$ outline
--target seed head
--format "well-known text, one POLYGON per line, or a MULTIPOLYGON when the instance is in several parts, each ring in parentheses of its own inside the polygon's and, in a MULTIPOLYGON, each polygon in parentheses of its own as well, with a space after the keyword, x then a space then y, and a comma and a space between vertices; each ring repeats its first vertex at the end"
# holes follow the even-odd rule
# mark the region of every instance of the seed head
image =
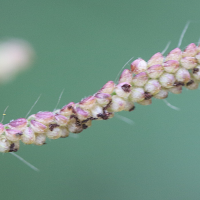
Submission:
POLYGON ((69 120, 70 119, 60 114, 55 114, 55 121, 58 125, 62 126, 66 126, 69 120))
POLYGON ((105 93, 112 94, 112 93, 114 89, 115 85, 113 81, 109 81, 97 92, 100 93, 105 93))
POLYGON ((164 99, 168 97, 168 91, 167 90, 162 88, 155 96, 154 94, 154 98, 160 99, 164 99))
POLYGON ((98 93, 96 94, 95 95, 96 99, 98 104, 102 106, 105 106, 106 105, 111 101, 112 97, 110 94, 104 93, 98 93))
POLYGON ((126 82, 131 83, 132 79, 132 74, 130 70, 128 69, 124 69, 119 79, 119 83, 121 83, 126 82))
POLYGON ((59 113, 62 115, 67 116, 68 116, 72 115, 75 111, 74 112, 75 103, 74 102, 70 102, 70 103, 66 105, 61 109, 59 113))
POLYGON ((86 110, 84 110, 79 107, 77 107, 76 110, 77 115, 79 120, 82 120, 80 121, 87 119, 90 115, 90 113, 86 110))
POLYGON ((200 79, 200 44, 197 48, 194 43, 188 45, 183 54, 179 48, 172 50, 165 59, 161 53, 157 53, 147 62, 140 58, 139 58, 132 62, 131 66, 131 70, 127 69, 123 70, 117 85, 112 81, 109 81, 96 93, 84 99, 77 103, 72 102, 66 105, 62 109, 51 112, 38 112, 37 114, 31 115, 28 119, 22 118, 12 121, 8 124, 4 125, 0 123, 0 152, 8 152, 17 151, 19 148, 19 140, 26 144, 32 144, 41 145, 45 144, 46 137, 53 139, 64 138, 69 136, 69 133, 79 133, 91 126, 93 120, 106 120, 111 118, 114 116, 114 112, 127 111, 132 111, 135 107, 134 103, 136 102, 142 105, 150 105, 152 102, 152 98, 163 99, 167 98, 169 92, 180 94, 182 91, 182 85, 191 90, 197 89, 200 79))
POLYGON ((194 69, 193 70, 193 74, 192 75, 196 80, 200 81, 200 65, 199 65, 194 69))
POLYGON ((134 76, 132 80, 132 84, 135 86, 141 87, 145 85, 149 78, 146 72, 142 72, 134 76))
POLYGON ((112 102, 109 108, 112 112, 119 112, 123 110, 124 110, 126 103, 126 101, 122 98, 118 97, 117 95, 113 95, 112 98, 112 102))
POLYGON ((49 125, 48 124, 53 122, 54 120, 54 113, 50 112, 38 112, 38 113, 34 115, 34 117, 36 121, 41 123, 45 125, 49 125))
POLYGON ((27 127, 24 131, 22 136, 21 137, 22 142, 26 144, 33 144, 35 141, 35 135, 33 130, 29 127, 27 127))
POLYGON ((102 106, 98 105, 95 105, 91 110, 91 114, 93 118, 101 119, 103 119, 99 117, 98 118, 99 114, 103 114, 103 110, 102 106))
POLYGON ((172 60, 174 60, 179 61, 182 57, 182 51, 178 48, 176 48, 173 50, 166 56, 165 61, 172 60))
POLYGON ((23 118, 20 118, 12 121, 8 124, 11 129, 16 129, 22 131, 24 131, 27 126, 27 119, 23 118))
POLYGON ((89 110, 94 106, 96 102, 96 98, 94 96, 90 96, 84 99, 79 102, 79 106, 80 108, 89 110))
POLYGON ((175 78, 174 75, 173 75, 169 73, 164 73, 159 79, 159 81, 162 87, 163 86, 165 88, 169 88, 173 87, 175 82, 175 78))
POLYGON ((129 111, 129 112, 133 110, 134 110, 135 107, 133 102, 131 101, 126 101, 126 103, 124 109, 125 111, 129 111))
POLYGON ((20 146, 19 141, 14 141, 16 142, 9 142, 10 144, 9 148, 9 152, 17 152, 18 151, 20 146))
POLYGON ((61 131, 61 138, 65 138, 69 136, 69 134, 70 134, 68 129, 65 127, 60 127, 61 131))
POLYGON ((137 59, 131 63, 131 70, 134 74, 138 74, 142 72, 146 71, 147 67, 147 65, 146 61, 142 60, 144 59, 139 58, 137 59))
POLYGON ((187 72, 189 71, 184 68, 180 68, 176 73, 175 76, 177 80, 177 81, 181 82, 186 83, 191 79, 190 74, 191 73, 187 72))
POLYGON ((32 130, 36 133, 45 133, 47 128, 48 127, 43 124, 37 121, 33 120, 31 120, 30 123, 32 130))
POLYGON ((129 97, 132 102, 139 102, 144 100, 145 98, 145 92, 143 88, 139 87, 134 87, 131 92, 130 97, 129 97))
POLYGON ((182 86, 180 85, 167 89, 172 93, 174 94, 178 94, 182 93, 182 86))
POLYGON ((161 86, 159 82, 157 81, 159 80, 151 79, 153 80, 149 80, 144 87, 145 91, 151 94, 151 95, 155 95, 156 94, 161 90, 161 86))
POLYGON ((4 153, 9 151, 10 144, 5 136, 1 136, 0 139, 0 152, 3 152, 4 153))
POLYGON ((169 60, 165 62, 164 61, 163 66, 165 71, 169 73, 175 73, 179 68, 179 62, 176 60, 169 60))
POLYGON ((185 86, 187 89, 194 90, 198 88, 198 83, 195 81, 191 79, 189 82, 187 82, 185 86))
POLYGON ((185 57, 194 57, 197 53, 197 48, 195 44, 194 43, 190 43, 192 44, 189 44, 183 52, 182 55, 183 59, 185 57))
POLYGON ((71 118, 69 124, 68 123, 68 128, 69 132, 74 133, 80 133, 83 129, 81 122, 76 118, 71 118))
POLYGON ((40 146, 47 143, 45 143, 46 139, 46 135, 44 134, 36 134, 36 136, 34 144, 40 146))
POLYGON ((187 69, 192 69, 196 67, 198 62, 196 58, 194 57, 185 57, 181 59, 180 62, 183 67, 187 69))
POLYGON ((51 139, 57 139, 61 137, 62 133, 62 131, 59 126, 57 127, 55 127, 52 131, 50 130, 47 131, 46 136, 51 139))
POLYGON ((20 130, 14 129, 6 129, 5 132, 6 138, 9 140, 14 142, 20 140, 21 138, 22 132, 20 130))
POLYGON ((160 77, 160 76, 163 72, 164 70, 162 65, 158 64, 156 65, 154 65, 148 68, 146 72, 147 72, 148 76, 153 79, 155 79, 159 77, 160 77))
POLYGON ((163 55, 159 52, 155 54, 150 58, 150 59, 147 64, 148 64, 148 67, 155 65, 161 65, 162 64, 164 59, 163 55))
POLYGON ((124 82, 119 84, 118 84, 115 89, 116 94, 120 97, 126 98, 130 95, 131 89, 131 84, 127 83, 129 82, 124 82))

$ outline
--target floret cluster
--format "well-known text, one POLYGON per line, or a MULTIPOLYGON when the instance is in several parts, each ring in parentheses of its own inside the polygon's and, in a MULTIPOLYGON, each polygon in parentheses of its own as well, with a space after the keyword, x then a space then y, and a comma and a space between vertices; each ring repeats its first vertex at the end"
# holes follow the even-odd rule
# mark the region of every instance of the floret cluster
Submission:
POLYGON ((160 52, 153 55, 148 62, 140 58, 134 60, 131 64, 130 69, 124 69, 117 84, 112 81, 108 81, 97 93, 84 99, 77 103, 71 102, 60 109, 53 112, 39 112, 36 114, 29 116, 27 119, 23 118, 16 119, 5 125, 0 124, 0 152, 15 152, 19 149, 20 141, 26 144, 30 144, 41 145, 45 144, 46 138, 55 139, 68 137, 70 132, 73 133, 79 133, 91 126, 93 120, 106 120, 112 118, 115 112, 126 111, 133 111, 136 103, 143 105, 148 105, 152 103, 152 98, 163 99, 167 98, 169 92, 176 94, 181 94, 183 85, 190 90, 197 89, 200 79, 200 45, 196 46, 194 43, 190 43, 183 52, 178 48, 174 48, 165 58, 160 52))

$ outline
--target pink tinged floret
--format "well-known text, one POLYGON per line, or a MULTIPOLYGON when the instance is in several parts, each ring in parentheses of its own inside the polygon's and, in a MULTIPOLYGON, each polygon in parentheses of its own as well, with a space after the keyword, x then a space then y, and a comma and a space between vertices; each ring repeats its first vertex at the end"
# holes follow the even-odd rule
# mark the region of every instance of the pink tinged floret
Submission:
POLYGON ((154 94, 154 98, 160 99, 164 99, 168 97, 168 91, 164 89, 161 89, 155 96, 154 94))
POLYGON ((121 83, 126 82, 131 83, 132 79, 132 74, 130 70, 128 69, 124 69, 119 79, 119 83, 121 83))
POLYGON ((153 80, 149 80, 144 87, 145 91, 151 94, 151 95, 155 95, 156 94, 161 90, 161 86, 159 82, 157 81, 159 80, 155 80, 151 79, 153 80))
POLYGON ((4 126, 4 125, 0 123, 0 134, 1 136, 4 131, 5 131, 4 126))
POLYGON ((197 51, 199 54, 200 50, 200 43, 197 47, 197 51))
POLYGON ((194 57, 185 57, 181 59, 180 62, 183 67, 187 69, 192 69, 196 67, 198 63, 198 60, 194 57))
POLYGON ((126 101, 125 100, 121 98, 116 95, 113 95, 112 98, 112 102, 109 108, 109 110, 111 110, 113 112, 119 112, 123 110, 124 110, 126 103, 126 101))
POLYGON ((183 52, 182 55, 182 57, 193 57, 197 54, 197 50, 198 52, 196 45, 194 43, 190 43, 192 44, 189 44, 183 52))
POLYGON ((85 98, 79 102, 79 106, 83 109, 85 109, 89 110, 94 106, 96 102, 96 98, 94 96, 90 96, 86 98, 85 98))
POLYGON ((75 113, 74 109, 75 105, 75 103, 74 102, 70 102, 70 103, 66 105, 61 109, 59 113, 65 116, 69 116, 75 113))
POLYGON ((154 79, 160 77, 160 76, 163 72, 164 70, 162 65, 158 64, 156 65, 154 65, 148 68, 147 71, 146 71, 149 77, 154 79))
POLYGON ((104 93, 99 93, 95 94, 96 99, 98 104, 103 106, 106 105, 111 101, 112 97, 110 94, 104 93))
POLYGON ((147 65, 146 61, 142 60, 144 59, 139 58, 135 60, 131 63, 130 69, 131 68, 132 73, 137 74, 141 73, 142 72, 146 71, 147 67, 147 65))
POLYGON ((96 118, 101 119, 103 118, 99 118, 98 114, 99 116, 99 114, 103 114, 103 110, 102 106, 96 105, 91 109, 91 113, 92 117, 96 118))
POLYGON ((149 100, 145 100, 138 102, 138 104, 145 105, 150 105, 152 103, 152 99, 147 99, 149 100))
POLYGON ((20 145, 19 141, 13 141, 15 142, 11 141, 10 141, 9 152, 17 152, 19 150, 20 146, 20 145))
POLYGON ((45 125, 47 125, 53 122, 54 120, 54 113, 50 112, 37 112, 39 113, 35 114, 35 120, 45 125))
POLYGON ((105 93, 112 94, 113 91, 115 87, 115 85, 113 81, 109 81, 97 92, 100 93, 105 93))
POLYGON ((47 128, 48 127, 43 124, 37 121, 33 120, 32 119, 30 123, 32 130, 36 133, 45 133, 47 128))
POLYGON ((48 130, 46 134, 48 138, 53 139, 57 139, 61 137, 62 131, 60 128, 61 127, 57 127, 53 128, 53 130, 48 130))
POLYGON ((83 124, 86 125, 88 127, 90 127, 92 124, 92 120, 89 120, 83 124))
POLYGON ((125 111, 129 111, 129 112, 135 109, 134 102, 130 101, 126 101, 126 103, 124 109, 125 111))
POLYGON ((175 60, 179 61, 182 57, 182 53, 181 49, 177 48, 176 48, 173 50, 166 56, 165 61, 171 60, 175 60))
POLYGON ((162 64, 164 59, 163 55, 159 52, 155 54, 150 58, 150 59, 147 64, 148 64, 148 68, 149 67, 153 65, 157 65, 160 64, 161 65, 162 64))
POLYGON ((46 135, 44 134, 36 134, 36 136, 34 144, 40 146, 47 143, 45 143, 46 139, 46 135))
POLYGON ((174 94, 178 94, 182 93, 182 87, 183 86, 180 85, 170 88, 169 89, 170 92, 174 94))
POLYGON ((195 56, 199 64, 200 64, 200 52, 195 56))
POLYGON ((134 76, 132 80, 132 84, 134 84, 134 86, 138 86, 141 87, 145 85, 149 78, 146 72, 142 72, 134 76))
POLYGON ((177 80, 177 81, 185 83, 189 82, 190 78, 190 73, 188 72, 189 71, 184 68, 180 68, 176 73, 175 76, 177 80))
POLYGON ((27 126, 27 119, 23 118, 19 118, 19 119, 14 120, 9 123, 10 128, 14 128, 19 130, 24 131, 27 126))
POLYGON ((27 127, 24 131, 22 136, 21 137, 22 142, 26 144, 33 144, 35 141, 35 135, 33 130, 29 127, 27 127))
POLYGON ((179 68, 179 62, 176 60, 169 60, 165 62, 164 61, 163 66, 165 71, 169 73, 175 73, 179 68))
POLYGON ((119 84, 118 84, 115 89, 116 94, 120 97, 126 98, 130 95, 131 89, 131 84, 127 83, 129 82, 124 82, 119 84))
POLYGON ((82 124, 78 124, 81 122, 77 123, 77 119, 73 118, 71 118, 69 123, 67 127, 68 127, 69 132, 74 133, 81 133, 79 132, 83 131, 83 129, 81 125, 82 124))
POLYGON ((61 138, 65 138, 69 136, 70 132, 69 131, 66 127, 60 127, 61 131, 61 138))
POLYGON ((70 119, 64 116, 59 114, 55 114, 55 121, 58 125, 62 126, 66 126, 69 120, 70 119))
POLYGON ((200 65, 199 65, 194 69, 193 70, 193 74, 192 75, 196 80, 200 81, 200 65))
POLYGON ((173 75, 169 73, 164 73, 159 79, 159 81, 162 87, 163 86, 165 88, 169 88, 173 87, 176 80, 174 76, 175 75, 173 75))
POLYGON ((0 139, 0 152, 4 153, 9 151, 10 144, 5 136, 2 136, 0 139))
POLYGON ((23 134, 20 130, 14 129, 6 129, 5 132, 7 139, 11 141, 17 141, 21 139, 21 135, 23 134))
POLYGON ((90 113, 89 112, 78 107, 77 106, 76 111, 77 115, 80 120, 84 120, 88 118, 90 115, 90 113))
POLYGON ((191 80, 185 84, 185 87, 190 90, 194 90, 198 88, 199 84, 195 81, 193 80, 191 80))
POLYGON ((134 87, 136 88, 133 88, 129 97, 131 101, 135 102, 139 102, 144 100, 145 98, 145 93, 144 89, 139 87, 134 87))

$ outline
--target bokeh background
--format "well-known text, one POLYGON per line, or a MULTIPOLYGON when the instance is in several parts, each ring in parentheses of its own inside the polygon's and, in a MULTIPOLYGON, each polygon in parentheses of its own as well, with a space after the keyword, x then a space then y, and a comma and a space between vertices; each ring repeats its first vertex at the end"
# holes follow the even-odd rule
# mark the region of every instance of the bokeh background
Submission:
MULTIPOLYGON (((50 141, 45 146, 23 145, 17 153, 40 169, 40 172, 35 172, 10 154, 0 154, 0 199, 26 199, 33 200, 37 199, 102 200, 134 200, 199 200, 200 196, 200 133, 199 129, 200 97, 200 90, 190 91, 184 89, 183 93, 179 95, 171 94, 167 100, 175 106, 179 107, 180 111, 172 110, 161 100, 153 100, 153 104, 149 106, 136 105, 136 111, 129 113, 123 112, 119 114, 134 121, 133 125, 128 124, 116 118, 106 121, 94 121, 92 127, 79 134, 76 138, 72 137, 50 141)), ((39 101, 33 109, 31 114, 41 111, 52 111, 55 107, 61 91, 65 89, 61 100, 59 104, 59 108, 71 101, 78 102, 82 98, 94 93, 99 89, 109 80, 114 80, 122 67, 132 56, 148 60, 153 54, 164 49, 168 41, 172 41, 168 51, 176 47, 182 31, 188 19, 193 20, 183 40, 181 48, 183 49, 191 42, 197 42, 200 36, 200 0, 169 0, 135 1, 127 0, 121 1, 103 0, 99 1, 49 0, 37 0, 33 1, 21 0, 14 0, 6 1, 0 0, 0 38, 21 38, 30 42, 35 49, 36 55, 32 68, 19 75, 10 83, 0 86, 0 114, 9 105, 4 121, 6 123, 13 119, 24 117, 41 93, 42 95, 39 101)))

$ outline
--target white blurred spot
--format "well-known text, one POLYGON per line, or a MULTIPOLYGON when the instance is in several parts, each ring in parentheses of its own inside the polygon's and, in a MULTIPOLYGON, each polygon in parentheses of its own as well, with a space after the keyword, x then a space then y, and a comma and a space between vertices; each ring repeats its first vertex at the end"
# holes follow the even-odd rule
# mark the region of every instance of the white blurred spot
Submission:
POLYGON ((28 68, 33 58, 34 52, 32 48, 29 43, 28 43, 23 40, 15 39, 10 39, 12 40, 4 41, 0 42, 0 83, 6 82, 10 80, 19 72, 24 70, 28 68))

